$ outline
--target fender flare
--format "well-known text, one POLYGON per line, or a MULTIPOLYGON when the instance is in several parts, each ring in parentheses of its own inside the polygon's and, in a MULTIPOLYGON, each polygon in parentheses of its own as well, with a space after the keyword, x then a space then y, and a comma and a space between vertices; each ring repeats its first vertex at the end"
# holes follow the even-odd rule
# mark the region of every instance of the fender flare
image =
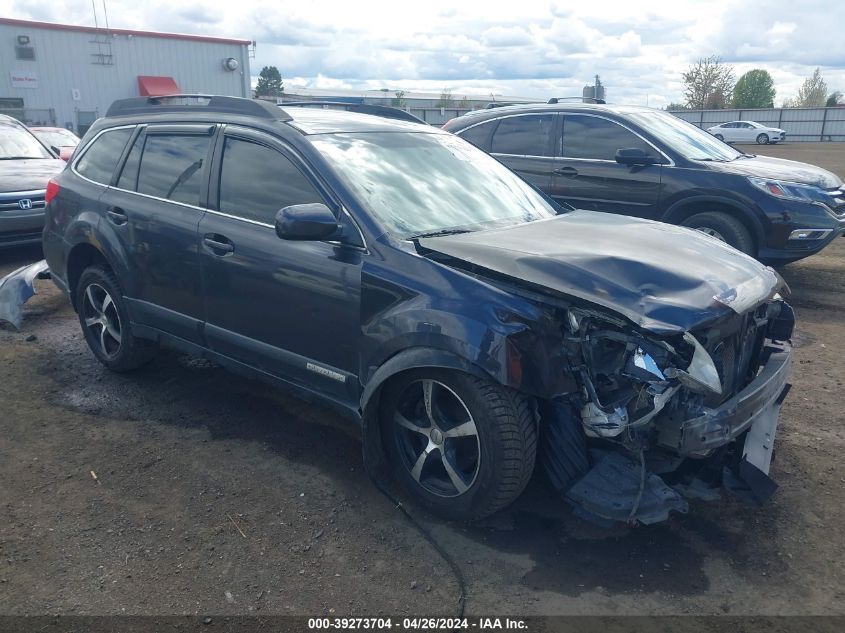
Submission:
POLYGON ((378 368, 366 382, 360 401, 360 410, 365 413, 372 398, 379 388, 391 377, 406 370, 425 368, 435 368, 459 370, 486 379, 496 379, 477 365, 453 352, 443 349, 424 347, 412 347, 404 350, 394 355, 382 364, 378 368))
POLYGON ((695 195, 682 198, 671 204, 662 215, 660 219, 661 221, 673 224, 678 224, 676 218, 680 210, 689 205, 710 202, 730 207, 742 215, 742 217, 748 220, 753 228, 753 237, 758 245, 764 243, 765 234, 765 230, 762 222, 756 213, 744 203, 733 198, 716 195, 695 195))

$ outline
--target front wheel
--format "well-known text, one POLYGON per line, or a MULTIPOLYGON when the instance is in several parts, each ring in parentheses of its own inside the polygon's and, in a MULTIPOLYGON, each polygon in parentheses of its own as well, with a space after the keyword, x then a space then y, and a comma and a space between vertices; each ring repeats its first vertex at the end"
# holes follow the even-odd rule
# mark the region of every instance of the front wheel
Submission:
POLYGON ((706 212, 694 215, 682 222, 682 226, 695 229, 730 245, 746 254, 754 256, 754 242, 748 229, 737 219, 723 212, 706 212))
POLYGON ((724 141, 724 139, 723 135, 720 134, 716 134, 715 137, 717 139, 720 141, 724 141))
POLYGON ((537 437, 536 421, 528 401, 522 396, 495 383, 462 372, 432 369, 408 372, 394 379, 386 388, 381 401, 381 419, 394 473, 403 488, 429 510, 446 518, 460 520, 477 520, 502 509, 518 497, 530 479, 535 464, 537 437))
POLYGON ((93 266, 84 270, 80 278, 76 291, 78 316, 86 341, 96 358, 109 369, 117 372, 130 371, 148 362, 154 354, 155 348, 151 342, 137 338, 133 335, 129 318, 118 282, 112 271, 103 266, 93 266))
POLYGON ((769 136, 766 134, 762 133, 757 136, 756 140, 757 144, 764 145, 768 144, 769 142, 769 136))

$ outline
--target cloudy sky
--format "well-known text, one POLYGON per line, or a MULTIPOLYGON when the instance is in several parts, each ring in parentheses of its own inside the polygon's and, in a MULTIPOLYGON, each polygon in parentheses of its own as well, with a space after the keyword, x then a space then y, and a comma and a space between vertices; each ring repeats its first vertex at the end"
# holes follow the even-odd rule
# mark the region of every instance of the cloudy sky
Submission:
MULTIPOLYGON (((715 54, 737 67, 737 75, 752 68, 765 68, 773 75, 777 90, 776 105, 795 94, 804 78, 819 65, 831 91, 845 88, 845 0, 659 0, 536 1, 454 0, 395 1, 367 0, 310 0, 303 2, 252 0, 144 0, 106 0, 111 26, 249 38, 258 41, 253 75, 264 65, 277 65, 288 86, 300 85, 318 88, 383 88, 438 92, 448 85, 455 95, 490 94, 546 98, 577 94, 598 73, 608 90, 608 100, 657 106, 683 99, 680 73, 698 58, 715 54)), ((0 16, 93 25, 92 0, 0 0, 0 16)), ((95 0, 102 21, 102 0, 95 0)))

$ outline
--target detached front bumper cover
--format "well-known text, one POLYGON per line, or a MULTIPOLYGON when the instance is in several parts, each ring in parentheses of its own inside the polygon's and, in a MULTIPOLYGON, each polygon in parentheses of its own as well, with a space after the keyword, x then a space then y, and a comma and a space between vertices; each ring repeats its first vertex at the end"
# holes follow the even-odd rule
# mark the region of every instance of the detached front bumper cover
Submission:
POLYGON ((43 260, 33 264, 22 267, 0 279, 0 321, 6 321, 12 323, 18 331, 21 325, 22 317, 22 305, 35 294, 33 283, 36 278, 44 279, 50 276, 48 264, 43 260))

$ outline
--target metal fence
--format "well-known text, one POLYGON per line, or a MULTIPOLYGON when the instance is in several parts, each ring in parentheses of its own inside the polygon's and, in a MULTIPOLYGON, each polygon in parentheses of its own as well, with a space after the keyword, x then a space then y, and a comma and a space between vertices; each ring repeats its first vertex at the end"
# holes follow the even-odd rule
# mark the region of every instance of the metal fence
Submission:
POLYGON ((739 120, 749 120, 785 130, 787 134, 787 141, 809 142, 830 141, 845 141, 845 107, 833 107, 831 108, 788 108, 752 109, 692 110, 671 110, 672 114, 703 129, 722 123, 739 120))
POLYGON ((411 108, 403 108, 433 126, 441 126, 451 119, 471 111, 469 108, 418 108, 410 107, 411 108))
POLYGON ((4 114, 17 119, 28 126, 42 126, 55 127, 56 123, 55 110, 51 108, 0 108, 0 114, 4 114))

